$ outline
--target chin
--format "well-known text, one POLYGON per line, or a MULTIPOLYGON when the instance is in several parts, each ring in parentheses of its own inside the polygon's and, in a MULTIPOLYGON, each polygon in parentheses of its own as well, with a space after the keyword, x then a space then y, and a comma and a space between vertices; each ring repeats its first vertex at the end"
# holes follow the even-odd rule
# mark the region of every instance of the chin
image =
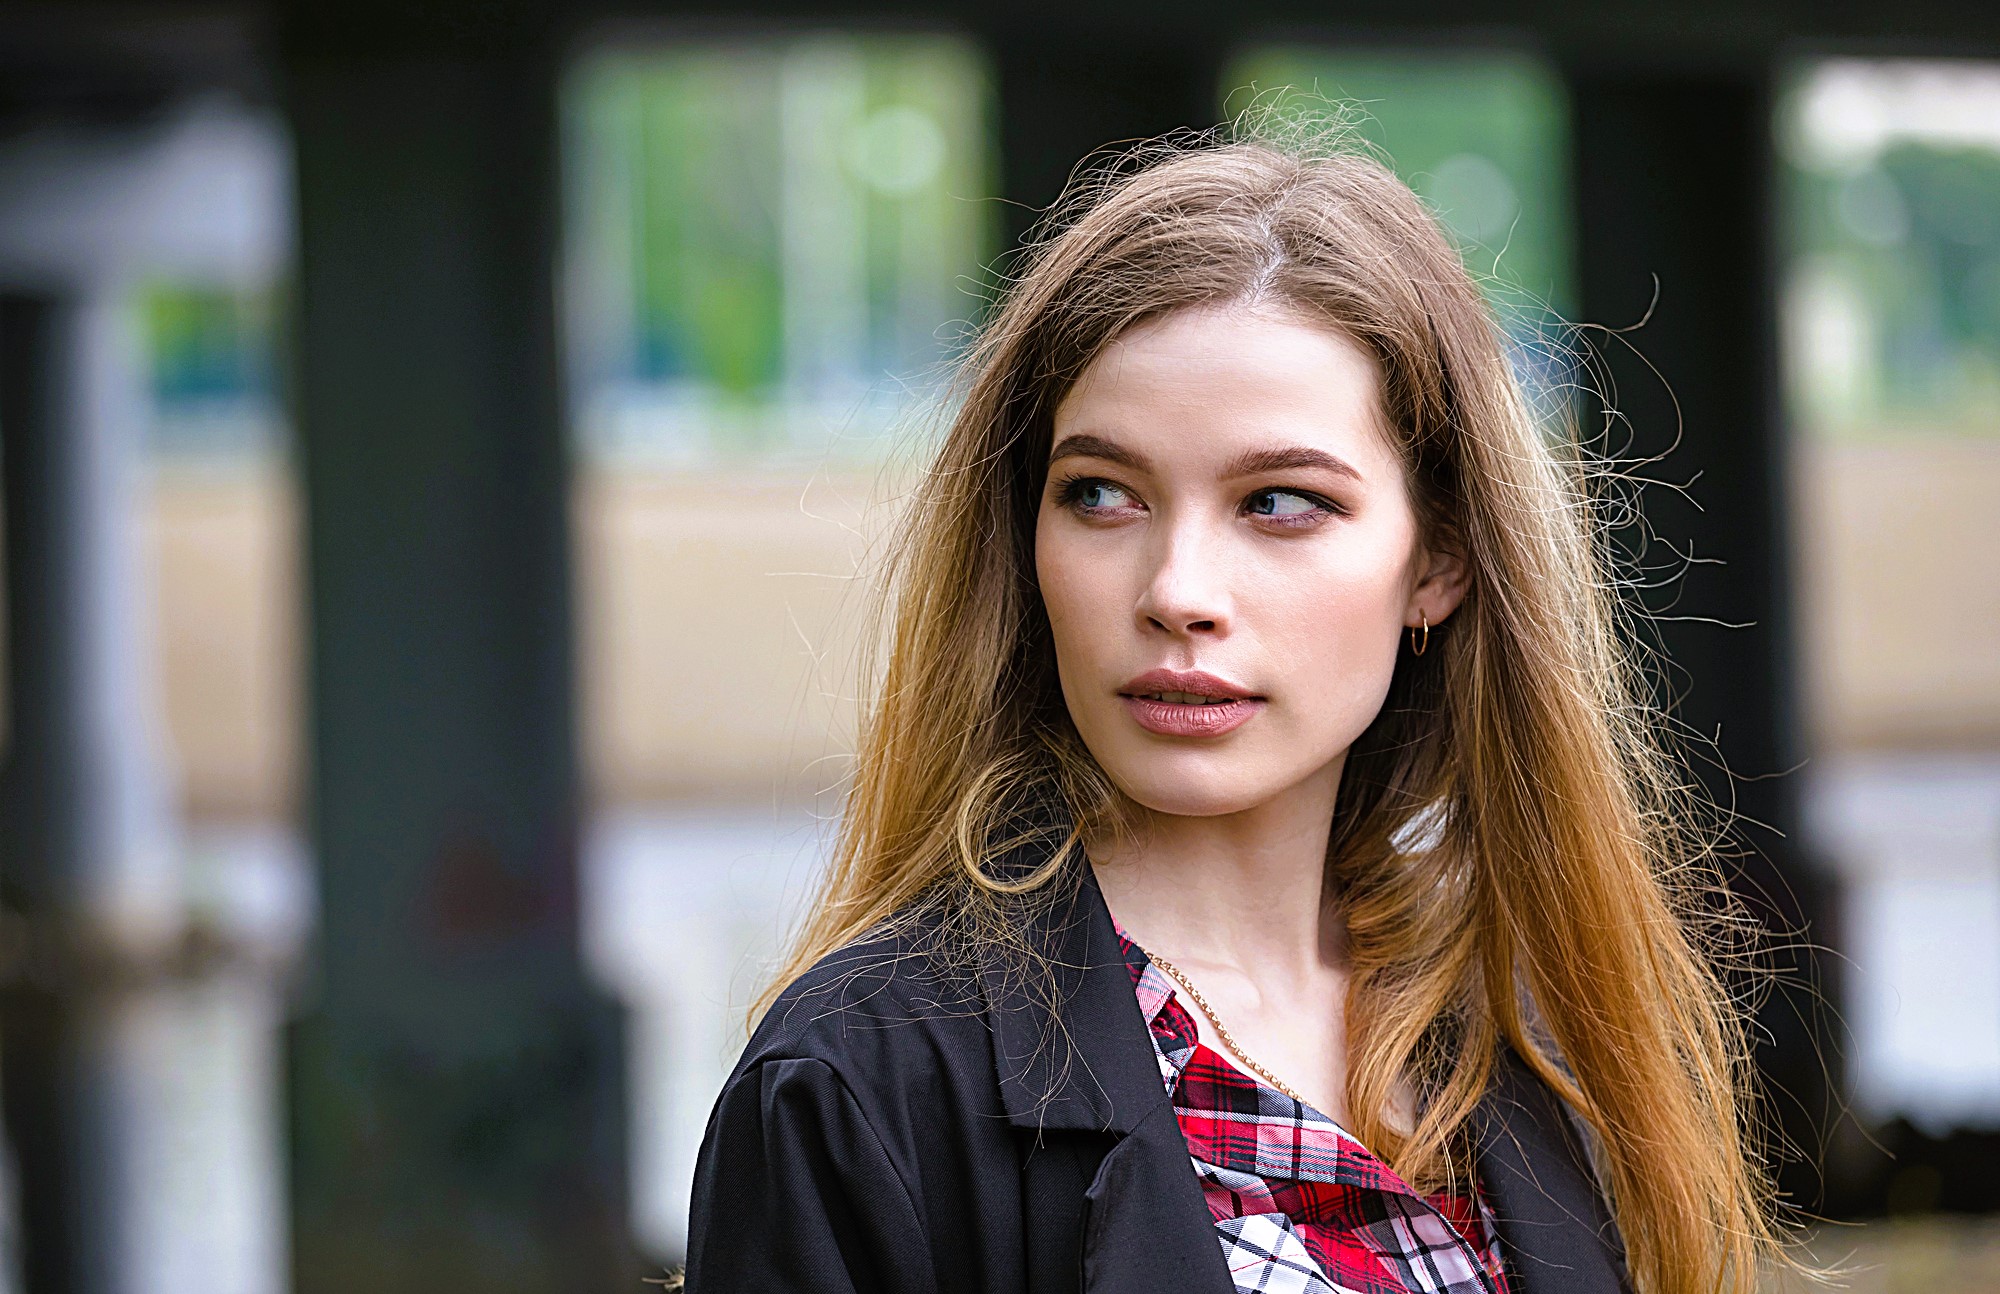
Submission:
POLYGON ((1232 761, 1227 759, 1156 757, 1137 756, 1101 763, 1110 779, 1127 797, 1147 809, 1159 814, 1187 817, 1215 817, 1251 809, 1274 797, 1281 788, 1278 779, 1244 778, 1241 771, 1215 767, 1232 761))

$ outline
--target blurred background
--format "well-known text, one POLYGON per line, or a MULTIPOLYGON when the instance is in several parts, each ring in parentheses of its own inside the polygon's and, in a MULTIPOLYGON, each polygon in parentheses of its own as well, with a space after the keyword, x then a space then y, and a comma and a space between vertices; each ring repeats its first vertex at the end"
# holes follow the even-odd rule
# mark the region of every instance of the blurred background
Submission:
POLYGON ((945 411, 943 383, 1030 222, 1093 149, 1261 106, 1314 115, 1339 101, 1447 223, 1496 304, 1523 376, 1621 455, 1662 457, 1622 542, 1650 574, 1654 643, 1701 776, 1740 817, 1735 879, 1774 931, 1784 985, 1759 1012, 1759 1061, 1774 1118, 1797 1147, 1782 1180, 1856 1290, 2000 1290, 2000 16, 1972 5, 1804 6, 1781 0, 1453 0, 1435 5, 734 3, 83 3, 0 8, 0 1111, 0 1292, 633 1291, 682 1256, 692 1158, 754 990, 831 838, 865 681, 854 674, 871 560, 945 411))

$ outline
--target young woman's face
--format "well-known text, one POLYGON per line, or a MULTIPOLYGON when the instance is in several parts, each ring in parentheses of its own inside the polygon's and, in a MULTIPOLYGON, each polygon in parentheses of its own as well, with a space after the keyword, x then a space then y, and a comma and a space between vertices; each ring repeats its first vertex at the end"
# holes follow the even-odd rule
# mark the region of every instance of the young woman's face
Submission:
POLYGON ((1088 749, 1122 791, 1157 813, 1204 816, 1242 811, 1311 781, 1330 797, 1347 750, 1382 707, 1407 626, 1441 622, 1458 603, 1457 566, 1426 558, 1398 456, 1379 421, 1381 379, 1374 359, 1343 333, 1280 316, 1236 309, 1179 311, 1129 330, 1091 363, 1055 413, 1049 473, 1036 522, 1036 565, 1068 709, 1088 749), (1223 704, 1198 704, 1189 693, 1240 696, 1223 704), (1213 677, 1145 677, 1157 671, 1213 677))

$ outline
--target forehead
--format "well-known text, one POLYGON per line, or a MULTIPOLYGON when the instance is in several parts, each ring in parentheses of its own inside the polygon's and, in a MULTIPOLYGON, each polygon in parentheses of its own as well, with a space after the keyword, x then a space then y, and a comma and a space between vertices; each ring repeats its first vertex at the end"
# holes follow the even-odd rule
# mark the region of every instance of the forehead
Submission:
POLYGON ((1288 315, 1238 308, 1181 310, 1133 327, 1109 343, 1086 368, 1055 411, 1055 432, 1087 431, 1118 438, 1149 454, 1195 460, 1239 452, 1249 441, 1303 444, 1380 466, 1396 457, 1381 422, 1381 380, 1378 363, 1363 347, 1337 328, 1288 315))

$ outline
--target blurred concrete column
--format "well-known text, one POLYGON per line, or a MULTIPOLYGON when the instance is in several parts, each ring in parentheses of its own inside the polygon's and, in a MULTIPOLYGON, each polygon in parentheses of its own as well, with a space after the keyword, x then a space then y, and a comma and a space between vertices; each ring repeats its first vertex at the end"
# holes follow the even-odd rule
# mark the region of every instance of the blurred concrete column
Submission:
POLYGON ((165 961, 182 935, 176 816, 161 766, 143 585, 138 573, 134 480, 144 423, 143 374, 125 300, 113 289, 0 297, 0 444, 4 444, 10 705, 0 886, 13 921, 6 947, 12 975, 0 1021, 0 1092, 19 1173, 24 1275, 29 1292, 138 1290, 143 1287, 144 1184, 137 1170, 145 1078, 127 1063, 119 1024, 133 1002, 135 969, 165 961))
MULTIPOLYGON (((1567 61, 1573 103, 1576 221, 1583 320, 1629 333, 1586 336, 1602 363, 1592 380, 1604 398, 1587 418, 1615 409, 1609 448, 1628 456, 1666 455, 1638 474, 1688 487, 1651 486, 1641 499, 1650 542, 1635 527, 1620 536, 1654 585, 1642 597, 1658 618, 1647 632, 1669 661, 1661 686, 1674 700, 1692 770, 1721 804, 1740 815, 1733 883, 1772 927, 1831 944, 1829 883, 1799 848, 1801 736, 1788 552, 1787 451, 1777 367, 1772 70, 1766 63, 1683 70, 1654 63, 1634 67, 1595 50, 1567 61)), ((1835 1114, 1841 1077, 1822 994, 1833 996, 1830 959, 1789 950, 1774 958, 1793 986, 1774 994, 1760 1015, 1757 1057, 1778 1127, 1814 1162, 1835 1114)), ((1818 1204, 1820 1187, 1812 1163, 1793 1163, 1784 1178, 1797 1203, 1818 1204)))
POLYGON ((1133 23, 1092 16, 1080 8, 1062 22, 1045 21, 1047 15, 995 14, 988 41, 997 65, 1002 183, 1008 248, 1013 248, 1089 156, 1176 129, 1202 129, 1218 122, 1221 68, 1232 47, 1226 31, 1180 27, 1147 30, 1133 23))
POLYGON ((334 6, 303 6, 284 38, 285 80, 297 162, 300 230, 295 402, 308 514, 312 838, 321 880, 319 941, 308 1013, 292 1037, 295 1278, 299 1292, 636 1291, 641 1275, 626 1235, 621 1041, 616 1011, 586 984, 579 953, 574 850, 577 819, 566 448, 557 370, 557 60, 550 42, 511 30, 509 14, 471 14, 445 32, 405 28, 374 9, 371 29, 334 6))

